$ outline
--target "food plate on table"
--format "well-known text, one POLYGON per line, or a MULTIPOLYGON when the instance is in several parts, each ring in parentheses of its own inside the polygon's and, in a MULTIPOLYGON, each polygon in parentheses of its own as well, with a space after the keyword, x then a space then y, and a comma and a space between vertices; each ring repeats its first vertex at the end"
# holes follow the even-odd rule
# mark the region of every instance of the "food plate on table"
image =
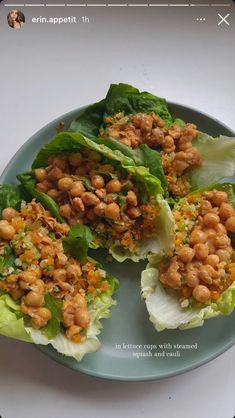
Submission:
MULTIPOLYGON (((218 316, 212 319, 206 320, 202 326, 185 330, 173 329, 165 329, 158 333, 149 319, 149 314, 141 295, 140 283, 141 279, 141 273, 146 269, 147 261, 146 256, 151 247, 147 246, 143 258, 138 248, 132 247, 135 254, 131 261, 131 250, 127 257, 126 250, 120 249, 120 241, 117 253, 109 240, 108 245, 101 246, 111 249, 111 259, 108 255, 107 249, 96 249, 96 245, 90 244, 89 256, 98 261, 108 276, 118 278, 119 287, 112 296, 118 305, 111 307, 111 318, 102 320, 103 329, 98 338, 101 344, 100 349, 95 353, 89 350, 80 363, 74 358, 60 354, 50 345, 38 345, 37 347, 50 357, 68 367, 94 376, 118 380, 149 380, 158 379, 179 374, 199 366, 211 360, 229 348, 235 343, 234 320, 234 313, 228 312, 230 316, 218 316), (120 256, 124 261, 120 262, 120 256)), ((1 177, 1 184, 17 184, 16 176, 20 173, 28 173, 37 154, 55 135, 61 120, 64 124, 63 129, 57 136, 63 136, 79 119, 78 114, 82 117, 89 107, 80 108, 60 117, 43 128, 30 138, 17 152, 5 169, 1 177)), ((120 178, 115 177, 115 171, 112 178, 105 179, 106 184, 114 179, 112 185, 117 186, 117 180, 123 182, 127 180, 124 171, 128 172, 128 177, 135 175, 141 165, 142 173, 138 174, 141 184, 148 188, 148 184, 155 184, 155 194, 159 195, 157 201, 159 214, 163 195, 159 187, 165 188, 164 179, 156 185, 151 176, 160 178, 164 174, 154 171, 153 164, 150 168, 150 173, 146 185, 145 168, 142 159, 140 165, 137 160, 143 158, 145 144, 138 144, 142 149, 142 154, 136 154, 133 158, 132 148, 128 151, 128 143, 121 145, 116 155, 125 160, 124 164, 125 168, 120 178), (134 164, 130 163, 136 158, 134 164)), ((205 132, 210 136, 216 137, 220 135, 231 137, 235 134, 220 122, 196 110, 174 103, 168 103, 169 114, 174 116, 174 120, 183 120, 193 122, 201 132, 205 132)), ((163 238, 153 244, 161 256, 170 249, 165 245, 171 241, 170 235, 164 236, 167 225, 158 234, 163 238)), ((96 144, 103 147, 107 144, 108 138, 105 133, 106 127, 101 127, 104 133, 96 144)), ((113 142, 108 150, 103 148, 106 158, 113 154, 113 142)), ((188 181, 200 182, 204 175, 191 176, 188 181)), ((139 188, 138 181, 134 180, 135 192, 139 199, 141 194, 139 188)), ((150 271, 156 270, 156 264, 150 256, 150 271)), ((166 205, 172 206, 172 196, 165 196, 166 205)), ((87 135, 87 140, 92 149, 93 138, 87 135)), ((71 143, 71 136, 75 134, 70 130, 67 141, 71 143)), ((131 196, 128 190, 123 187, 125 196, 131 196)), ((142 291, 147 298, 146 286, 142 291)), ((121 126, 129 123, 127 118, 121 126)), ((80 139, 83 149, 86 144, 80 139)), ((128 202, 129 216, 132 213, 128 202)), ((229 177, 229 182, 233 182, 234 178, 229 177)), ((36 168, 42 168, 43 164, 39 164, 36 168)), ((119 121, 125 115, 119 116, 119 121)), ((175 191, 173 183, 171 190, 175 191)), ((199 189, 203 184, 197 184, 199 189)), ((36 197, 31 193, 31 199, 36 197)), ((107 112, 106 118, 111 116, 107 112)), ((89 132, 82 132, 83 136, 89 132)), ((75 175, 69 171, 68 175, 75 175)), ((164 328, 178 328, 174 326, 164 328)), ((110 118, 107 123, 113 122, 110 118)), ((209 163, 210 157, 206 156, 209 163)), ((89 193, 88 189, 84 192, 89 193)))

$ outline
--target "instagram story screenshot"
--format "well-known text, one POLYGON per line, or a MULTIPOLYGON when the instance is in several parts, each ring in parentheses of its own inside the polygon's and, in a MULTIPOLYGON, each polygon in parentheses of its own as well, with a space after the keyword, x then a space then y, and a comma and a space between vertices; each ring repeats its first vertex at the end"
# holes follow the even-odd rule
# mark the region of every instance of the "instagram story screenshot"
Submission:
POLYGON ((0 115, 1 121, 0 192, 0 364, 2 379, 0 386, 0 418, 23 417, 36 417, 66 416, 66 403, 71 402, 70 417, 117 417, 121 415, 138 418, 145 413, 154 418, 157 407, 163 417, 187 417, 190 406, 190 418, 233 418, 235 413, 235 327, 235 2, 230 0, 4 0, 0 2, 0 115), (192 409, 195 398, 201 403, 192 409))

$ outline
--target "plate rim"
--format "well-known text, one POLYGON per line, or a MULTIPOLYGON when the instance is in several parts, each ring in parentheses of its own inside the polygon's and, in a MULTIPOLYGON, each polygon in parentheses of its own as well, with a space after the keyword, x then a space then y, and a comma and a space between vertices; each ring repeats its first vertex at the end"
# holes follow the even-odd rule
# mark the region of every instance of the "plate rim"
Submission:
MULTIPOLYGON (((234 336, 225 346, 221 347, 215 352, 213 354, 209 354, 203 359, 194 363, 193 362, 186 366, 176 370, 148 376, 124 376, 105 373, 90 370, 85 368, 80 369, 80 362, 76 362, 76 367, 67 363, 67 357, 56 351, 52 347, 48 350, 47 346, 42 346, 33 344, 34 348, 38 350, 51 359, 69 369, 100 379, 115 381, 122 381, 135 382, 160 380, 183 374, 200 367, 203 365, 208 363, 224 353, 235 345, 235 333, 234 336)), ((69 118, 76 114, 78 114, 85 110, 91 104, 89 104, 69 111, 57 117, 32 134, 20 147, 10 159, 3 170, 0 176, 0 183, 4 182, 3 178, 5 177, 11 165, 14 164, 18 157, 27 147, 29 143, 33 142, 38 135, 41 135, 49 129, 52 125, 56 125, 65 118, 69 118)), ((235 135, 235 131, 215 117, 214 117, 193 107, 182 104, 177 102, 167 101, 169 107, 174 106, 195 112, 198 116, 205 117, 218 124, 229 132, 231 136, 235 135)))

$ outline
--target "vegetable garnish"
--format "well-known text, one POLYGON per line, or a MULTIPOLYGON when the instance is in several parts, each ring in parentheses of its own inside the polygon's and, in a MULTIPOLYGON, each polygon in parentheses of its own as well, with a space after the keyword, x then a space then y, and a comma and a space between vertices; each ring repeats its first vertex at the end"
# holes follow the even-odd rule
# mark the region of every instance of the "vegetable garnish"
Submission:
POLYGON ((148 269, 142 273, 142 291, 152 320, 158 330, 166 328, 189 328, 195 326, 202 325, 204 319, 221 314, 230 314, 235 306, 235 256, 231 238, 235 231, 235 211, 233 185, 229 184, 214 185, 206 190, 198 191, 185 197, 178 202, 173 210, 176 226, 175 248, 171 256, 165 257, 159 262, 152 258, 148 269))

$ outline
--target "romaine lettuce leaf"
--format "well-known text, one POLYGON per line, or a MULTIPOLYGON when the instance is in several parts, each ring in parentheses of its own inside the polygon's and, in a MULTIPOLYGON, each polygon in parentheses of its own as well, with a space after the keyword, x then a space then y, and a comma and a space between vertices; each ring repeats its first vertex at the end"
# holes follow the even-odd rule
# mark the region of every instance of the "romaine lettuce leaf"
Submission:
POLYGON ((204 133, 199 133, 197 137, 193 142, 193 146, 197 148, 202 157, 203 162, 201 166, 187 172, 187 177, 192 187, 191 191, 204 187, 207 185, 218 182, 225 178, 233 176, 235 171, 235 138, 233 138, 222 136, 214 138, 204 133))
POLYGON ((21 314, 19 305, 13 301, 13 299, 8 295, 0 292, 0 334, 9 337, 16 338, 16 339, 28 342, 32 342, 32 340, 25 328, 24 325, 23 315, 21 314))
POLYGON ((25 172, 17 175, 17 179, 21 182, 22 191, 26 196, 27 194, 27 199, 25 200, 29 201, 33 198, 37 198, 35 199, 40 203, 51 212, 51 213, 59 222, 63 223, 66 221, 61 216, 59 212, 59 208, 56 202, 49 196, 45 193, 41 192, 36 189, 36 182, 33 171, 29 171, 31 172, 25 172))
POLYGON ((19 187, 14 185, 4 184, 5 185, 0 185, 0 215, 4 208, 10 207, 13 208, 17 210, 20 209, 21 202, 22 198, 21 194, 20 189, 19 187))
POLYGON ((75 120, 71 124, 70 128, 72 131, 79 132, 89 138, 97 137, 99 135, 100 127, 103 122, 103 116, 105 109, 105 100, 101 100, 101 101, 93 104, 89 106, 79 114, 75 120))
POLYGON ((147 113, 154 112, 158 115, 168 124, 172 123, 173 120, 168 110, 167 104, 165 99, 158 97, 147 92, 141 92, 137 89, 127 84, 119 83, 121 84, 111 84, 111 85, 105 99, 105 110, 104 117, 113 116, 117 113, 122 112, 126 115, 141 112, 147 113))
POLYGON ((111 138, 107 139, 101 137, 92 139, 99 144, 103 144, 113 150, 118 150, 124 155, 125 155, 133 160, 137 166, 143 166, 148 168, 151 174, 158 178, 160 181, 165 194, 167 194, 168 187, 166 178, 163 169, 160 153, 157 151, 150 148, 145 144, 143 144, 138 147, 133 149, 115 139, 111 138))

